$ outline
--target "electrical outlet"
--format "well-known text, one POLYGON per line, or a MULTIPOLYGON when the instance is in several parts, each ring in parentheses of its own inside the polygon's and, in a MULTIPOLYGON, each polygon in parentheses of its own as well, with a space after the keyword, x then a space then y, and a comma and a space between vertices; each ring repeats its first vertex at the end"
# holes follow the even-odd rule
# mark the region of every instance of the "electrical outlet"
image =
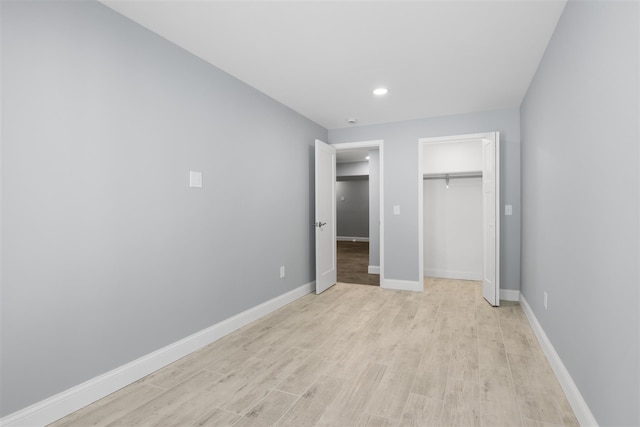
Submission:
POLYGON ((285 276, 285 266, 281 266, 280 269, 280 278, 284 278, 285 276))
POLYGON ((547 310, 548 306, 548 295, 546 291, 542 294, 544 294, 544 309, 547 310))

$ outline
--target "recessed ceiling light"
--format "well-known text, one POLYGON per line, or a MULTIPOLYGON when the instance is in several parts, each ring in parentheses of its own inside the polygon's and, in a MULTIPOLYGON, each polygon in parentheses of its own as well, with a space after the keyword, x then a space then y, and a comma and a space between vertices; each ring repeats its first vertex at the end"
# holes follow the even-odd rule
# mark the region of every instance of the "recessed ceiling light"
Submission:
POLYGON ((370 156, 366 156, 365 159, 368 160, 370 159, 370 156))
POLYGON ((351 124, 355 124, 357 123, 357 119, 355 118, 348 118, 347 121, 347 123, 351 124))
POLYGON ((388 89, 383 87, 379 87, 381 88, 376 88, 373 92, 374 95, 381 96, 385 95, 388 93, 388 89))

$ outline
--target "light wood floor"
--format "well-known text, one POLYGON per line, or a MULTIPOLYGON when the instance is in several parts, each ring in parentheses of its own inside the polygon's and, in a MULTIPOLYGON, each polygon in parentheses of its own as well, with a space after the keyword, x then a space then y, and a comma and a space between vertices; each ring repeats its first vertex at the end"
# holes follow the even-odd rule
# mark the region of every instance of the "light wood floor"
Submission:
POLYGON ((57 426, 157 426, 162 425, 261 426, 522 426, 579 425, 518 304, 505 302, 500 308, 491 308, 481 297, 479 282, 426 279, 424 293, 392 291, 372 286, 338 284, 320 295, 310 294, 256 322, 53 424, 57 426))

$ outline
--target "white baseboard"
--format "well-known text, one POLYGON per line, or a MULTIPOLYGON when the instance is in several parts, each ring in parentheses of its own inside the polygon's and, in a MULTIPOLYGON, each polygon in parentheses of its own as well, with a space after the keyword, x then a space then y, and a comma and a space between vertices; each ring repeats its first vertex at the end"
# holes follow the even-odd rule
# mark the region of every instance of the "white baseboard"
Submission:
POLYGON ((523 295, 520 295, 520 304, 553 370, 581 426, 599 426, 587 404, 569 373, 547 336, 532 310, 523 295))
POLYGON ((424 283, 420 281, 407 281, 403 280, 383 279, 381 284, 381 288, 399 290, 411 291, 418 292, 422 292, 424 289, 424 283))
POLYGON ((367 237, 356 237, 342 236, 338 236, 337 239, 339 241, 346 241, 365 242, 369 242, 370 239, 367 237))
POLYGON ((520 290, 500 289, 500 298, 501 300, 510 301, 520 301, 520 290))
POLYGON ((369 265, 368 268, 368 274, 380 274, 380 266, 375 266, 369 265))
POLYGON ((471 272, 455 271, 445 270, 429 269, 425 268, 423 273, 425 277, 445 278, 450 279, 482 281, 482 272, 471 272))
POLYGON ((0 426, 8 427, 27 426, 43 426, 49 424, 110 394, 191 353, 305 295, 315 290, 315 283, 311 282, 222 321, 214 325, 115 369, 28 407, 0 419, 0 426))

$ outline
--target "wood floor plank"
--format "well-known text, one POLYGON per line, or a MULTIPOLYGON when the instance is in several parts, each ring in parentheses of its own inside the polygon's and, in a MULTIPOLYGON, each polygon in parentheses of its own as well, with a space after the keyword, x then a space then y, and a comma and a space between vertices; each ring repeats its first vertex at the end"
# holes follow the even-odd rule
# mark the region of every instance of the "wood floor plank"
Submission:
POLYGON ((275 328, 287 327, 287 321, 300 312, 300 309, 293 305, 289 304, 267 315, 262 318, 247 325, 240 329, 238 333, 244 336, 256 336, 261 335, 274 329, 275 328))
POLYGON ((293 370, 279 383, 275 387, 276 389, 293 394, 302 395, 326 370, 325 360, 327 356, 326 353, 318 352, 312 352, 300 365, 293 370))
POLYGON ((333 402, 344 383, 344 380, 329 376, 322 375, 318 378, 302 395, 295 403, 291 409, 275 424, 280 427, 289 427, 314 426, 321 417, 329 405, 333 402))
POLYGON ((563 426, 559 424, 553 424, 540 421, 536 420, 532 420, 524 417, 523 421, 523 425, 526 427, 559 427, 563 426))
POLYGON ((317 322, 317 326, 309 329, 309 331, 302 330, 296 341, 295 346, 302 349, 309 350, 315 350, 319 348, 345 324, 349 316, 341 315, 336 315, 322 322, 317 322))
POLYGON ((302 349, 298 344, 310 335, 315 336, 321 328, 316 325, 311 325, 308 323, 302 323, 299 328, 281 337, 267 346, 255 352, 254 357, 272 361, 275 361, 281 358, 293 347, 297 347, 302 349))
POLYGON ((508 353, 515 354, 531 354, 532 350, 532 343, 530 343, 528 336, 523 327, 519 323, 505 322, 500 323, 505 348, 508 353))
POLYGON ((251 379, 249 383, 226 403, 222 407, 225 409, 244 415, 253 406, 265 396, 273 388, 289 375, 291 371, 302 364, 309 354, 308 351, 295 348, 291 348, 282 358, 277 361, 273 362, 261 372, 251 379))
POLYGON ((378 416, 383 418, 398 419, 401 417, 404 408, 412 386, 414 377, 414 371, 395 371, 387 370, 381 380, 371 397, 367 411, 369 414, 378 416))
POLYGON ((371 332, 373 329, 372 324, 377 312, 360 310, 348 315, 343 324, 332 334, 331 338, 321 345, 320 348, 325 350, 334 348, 335 345, 343 341, 348 341, 359 338, 364 333, 371 332))
POLYGON ((402 349, 398 349, 395 353, 395 357, 388 365, 388 369, 394 372, 408 372, 413 376, 419 367, 422 360, 423 353, 418 351, 402 349))
POLYGON ((292 406, 297 401, 299 396, 294 395, 275 390, 272 390, 259 402, 246 413, 234 427, 270 426, 274 425, 292 406))
POLYGON ((435 427, 442 426, 440 422, 443 406, 443 401, 438 399, 434 399, 412 393, 409 396, 399 423, 399 427, 435 427))
POLYGON ((369 330, 377 332, 384 327, 387 323, 391 323, 402 307, 398 305, 387 302, 381 309, 377 311, 374 317, 371 321, 367 326, 369 330))
POLYGON ((326 304, 331 308, 334 304, 334 303, 349 293, 353 286, 342 284, 344 283, 339 283, 324 291, 318 295, 314 295, 314 297, 318 303, 322 304, 326 304))
POLYGON ((336 425, 355 425, 367 406, 374 391, 381 381, 386 369, 385 365, 375 364, 370 364, 355 381, 347 384, 343 387, 334 401, 327 409, 322 418, 330 420, 336 425))
POLYGON ((479 371, 479 398, 484 401, 499 402, 513 398, 515 394, 515 390, 512 381, 509 369, 497 366, 490 366, 483 366, 479 371))
POLYGON ((201 370, 210 363, 210 359, 198 352, 182 358, 161 370, 155 372, 143 379, 142 382, 166 389, 172 388, 181 383, 201 370))
POLYGON ((325 360, 324 365, 325 372, 331 375, 341 378, 350 379, 358 376, 367 367, 370 362, 370 355, 375 351, 377 344, 376 337, 376 333, 366 332, 362 332, 348 339, 335 344, 332 350, 328 354, 325 360))
POLYGON ((336 246, 337 250, 337 281, 356 284, 373 285, 379 286, 380 280, 380 275, 368 274, 369 258, 369 242, 338 241, 336 246))
POLYGON ((138 382, 78 411, 71 416, 52 424, 55 427, 80 427, 104 425, 114 421, 148 402, 166 390, 146 384, 138 382))
POLYGON ((441 331, 438 335, 433 337, 427 344, 423 353, 422 358, 417 370, 411 392, 439 400, 443 400, 447 383, 449 367, 453 350, 454 341, 452 332, 445 332, 450 329, 447 327, 441 331))
POLYGON ((422 301, 422 305, 419 307, 418 311, 410 324, 400 335, 400 340, 398 341, 398 345, 401 349, 420 352, 423 352, 427 342, 430 340, 433 328, 432 326, 435 322, 437 316, 437 312, 435 308, 427 308, 422 301))
POLYGON ((230 427, 235 425, 242 416, 229 411, 224 410, 220 408, 215 408, 204 415, 195 422, 193 426, 202 427, 230 427))
POLYGON ((455 380, 463 380, 469 377, 477 377, 479 366, 479 354, 478 350, 477 337, 462 336, 458 339, 450 360, 449 377, 455 380))
POLYGON ((240 364, 233 370, 227 374, 222 375, 216 380, 207 385, 206 390, 211 393, 212 403, 215 406, 222 407, 235 399, 239 399, 247 393, 247 390, 250 386, 263 372, 271 367, 275 363, 261 359, 252 358, 240 364))
POLYGON ((349 353, 349 357, 343 366, 344 370, 341 375, 339 369, 332 374, 345 377, 351 377, 359 375, 368 364, 373 363, 388 365, 392 363, 398 352, 398 346, 399 334, 385 334, 370 331, 361 335, 357 341, 358 345, 349 353))
POLYGON ((480 400, 481 415, 481 424, 484 426, 511 426, 516 427, 524 425, 521 417, 517 403, 513 395, 505 397, 502 401, 490 401, 480 400))
POLYGON ((161 394, 139 407, 133 408, 126 414, 110 423, 100 424, 111 426, 157 425, 172 426, 190 425, 211 409, 212 403, 212 396, 206 389, 207 385, 217 380, 221 375, 205 371, 201 371, 195 375, 177 386, 161 394))
POLYGON ((480 402, 476 399, 470 399, 465 397, 464 393, 461 392, 465 387, 462 382, 457 382, 452 385, 449 385, 444 398, 441 420, 441 425, 446 426, 481 426, 480 402))
POLYGON ((206 367, 216 372, 227 373, 235 368, 237 364, 247 360, 255 356, 257 352, 272 345, 283 337, 290 333, 289 329, 275 327, 275 328, 267 330, 256 335, 248 335, 246 340, 238 345, 220 352, 213 357, 211 363, 206 367))
POLYGON ((517 398, 521 414, 523 418, 556 424, 562 424, 562 420, 563 416, 556 405, 556 399, 564 396, 550 395, 546 387, 540 383, 540 368, 530 368, 536 364, 532 364, 532 357, 526 355, 512 354, 508 354, 517 398))
POLYGON ((401 291, 393 290, 395 291, 390 291, 390 295, 388 299, 388 303, 391 304, 398 306, 403 306, 411 294, 411 292, 405 291, 401 291))
POLYGON ((384 293, 380 292, 375 293, 371 292, 363 302, 362 300, 362 305, 359 309, 366 311, 378 311, 387 303, 387 299, 384 293))
POLYGON ((397 420, 392 420, 379 416, 364 413, 358 422, 357 427, 395 427, 399 424, 397 420))

